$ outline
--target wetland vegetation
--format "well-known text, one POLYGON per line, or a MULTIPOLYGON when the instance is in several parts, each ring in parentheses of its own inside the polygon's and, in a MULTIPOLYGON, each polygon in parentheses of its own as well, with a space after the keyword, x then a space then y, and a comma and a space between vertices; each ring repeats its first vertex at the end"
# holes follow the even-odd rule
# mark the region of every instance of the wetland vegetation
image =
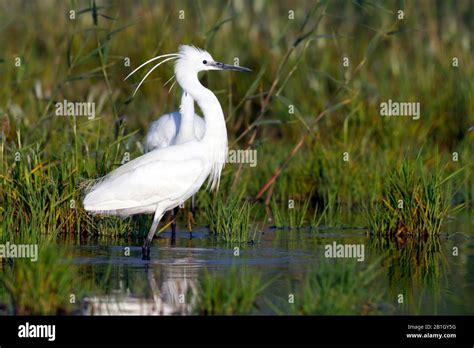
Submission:
POLYGON ((0 72, 2 84, 0 96, 0 243, 39 244, 38 261, 2 257, 0 273, 0 310, 2 314, 41 314, 84 313, 81 304, 85 298, 115 296, 152 301, 167 313, 212 315, 221 314, 474 314, 474 231, 472 223, 474 132, 468 130, 474 124, 472 2, 326 1, 164 1, 160 2, 54 1, 0 2, 0 72), (192 237, 186 229, 188 202, 178 217, 177 245, 170 245, 169 228, 160 233, 152 245, 154 258, 148 265, 140 259, 140 246, 153 217, 141 215, 125 219, 87 215, 82 206, 83 187, 143 152, 143 139, 150 123, 164 113, 179 109, 180 91, 163 85, 172 75, 172 65, 164 65, 155 71, 132 99, 132 92, 139 80, 122 80, 136 66, 158 54, 175 52, 181 42, 207 49, 216 59, 253 68, 254 74, 202 74, 201 81, 216 93, 226 116, 230 150, 256 149, 256 165, 228 162, 222 174, 219 194, 200 189, 192 237), (365 245, 365 261, 325 259, 324 246, 333 242, 365 245), (381 116, 381 104, 389 101, 420 103, 420 117, 381 116), (65 101, 94 103, 94 115, 58 117, 56 105, 65 101), (191 309, 179 306, 179 294, 188 299, 195 294, 191 309))

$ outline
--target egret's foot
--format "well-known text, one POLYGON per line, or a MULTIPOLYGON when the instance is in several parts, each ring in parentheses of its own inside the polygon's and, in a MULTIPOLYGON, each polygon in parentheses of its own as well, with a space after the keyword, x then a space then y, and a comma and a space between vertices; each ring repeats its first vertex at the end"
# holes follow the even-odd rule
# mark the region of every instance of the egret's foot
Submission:
POLYGON ((187 224, 187 228, 191 235, 192 235, 192 229, 194 224, 196 224, 196 223, 194 219, 194 213, 190 211, 191 212, 188 212, 187 224))
POLYGON ((146 241, 142 247, 142 260, 150 260, 150 246, 148 241, 146 241))

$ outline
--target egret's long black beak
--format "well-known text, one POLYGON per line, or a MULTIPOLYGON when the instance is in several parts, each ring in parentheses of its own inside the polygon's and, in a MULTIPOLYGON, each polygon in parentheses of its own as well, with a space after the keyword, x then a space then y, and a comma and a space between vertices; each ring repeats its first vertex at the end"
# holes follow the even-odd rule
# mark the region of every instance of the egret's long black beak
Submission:
POLYGON ((211 62, 208 64, 222 70, 231 70, 243 72, 252 72, 252 70, 248 68, 234 65, 230 65, 218 62, 211 62))

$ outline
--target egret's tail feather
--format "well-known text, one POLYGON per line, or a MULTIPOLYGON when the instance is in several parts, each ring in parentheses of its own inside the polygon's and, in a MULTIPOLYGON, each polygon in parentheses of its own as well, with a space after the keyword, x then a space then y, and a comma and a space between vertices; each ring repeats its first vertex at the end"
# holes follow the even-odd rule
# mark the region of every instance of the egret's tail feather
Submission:
POLYGON ((95 186, 99 184, 104 180, 105 176, 100 178, 94 179, 82 178, 81 176, 79 179, 79 183, 78 187, 81 192, 85 195, 89 194, 94 188, 95 186))

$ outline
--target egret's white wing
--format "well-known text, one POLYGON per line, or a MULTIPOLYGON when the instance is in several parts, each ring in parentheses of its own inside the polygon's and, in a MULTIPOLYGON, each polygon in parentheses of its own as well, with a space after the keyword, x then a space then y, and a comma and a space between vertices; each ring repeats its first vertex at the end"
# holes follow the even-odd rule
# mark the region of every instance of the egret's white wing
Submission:
POLYGON ((199 149, 201 146, 198 142, 194 142, 194 144, 182 144, 164 148, 156 149, 138 157, 131 161, 117 168, 105 176, 104 179, 110 179, 114 177, 122 175, 137 168, 139 168, 146 164, 157 161, 182 161, 190 159, 200 158, 200 154, 199 149))
POLYGON ((84 200, 85 209, 91 211, 109 211, 144 207, 167 200, 171 202, 183 202, 198 190, 203 182, 205 166, 203 161, 199 158, 184 160, 160 160, 144 162, 139 166, 135 165, 119 174, 114 173, 125 166, 123 166, 114 171, 102 181, 93 187, 84 200))

